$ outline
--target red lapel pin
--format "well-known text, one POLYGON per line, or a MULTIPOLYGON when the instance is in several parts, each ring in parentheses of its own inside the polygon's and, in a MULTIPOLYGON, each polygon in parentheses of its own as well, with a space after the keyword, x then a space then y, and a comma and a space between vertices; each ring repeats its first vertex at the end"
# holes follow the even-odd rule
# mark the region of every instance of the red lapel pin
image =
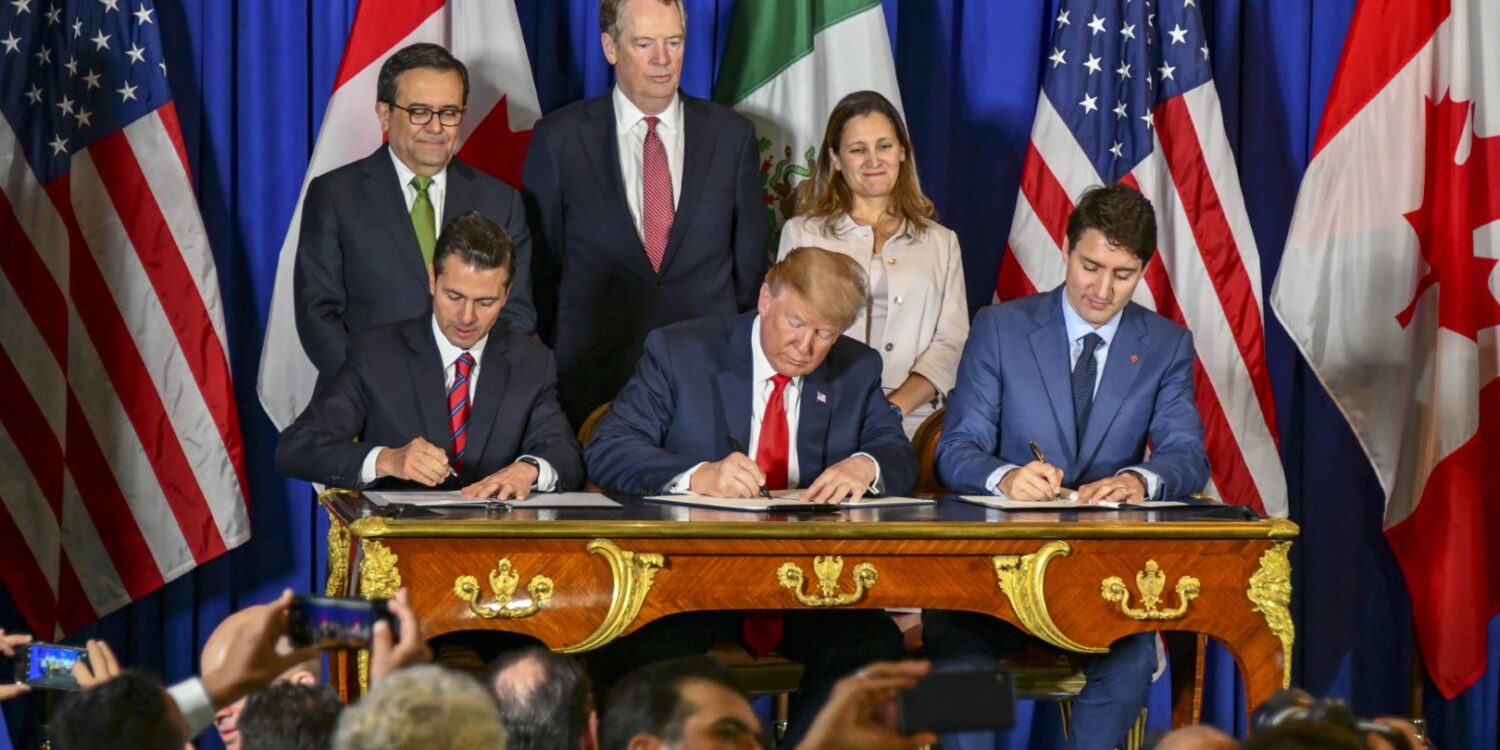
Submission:
POLYGON ((1135 354, 1131 354, 1133 355, 1130 355, 1130 360, 1133 364, 1134 363, 1138 362, 1139 357, 1135 354))

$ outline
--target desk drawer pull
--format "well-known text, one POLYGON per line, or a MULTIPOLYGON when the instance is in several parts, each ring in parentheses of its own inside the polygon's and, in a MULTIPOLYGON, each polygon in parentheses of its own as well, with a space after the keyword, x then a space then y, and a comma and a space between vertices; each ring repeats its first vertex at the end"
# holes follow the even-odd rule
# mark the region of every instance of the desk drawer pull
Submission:
POLYGON ((1108 577, 1101 582, 1101 597, 1107 601, 1119 603, 1121 612, 1131 619, 1157 621, 1179 619, 1185 615, 1192 600, 1201 593, 1201 585, 1197 577, 1183 576, 1178 579, 1174 589, 1178 598, 1178 605, 1171 609, 1160 609, 1166 577, 1156 560, 1152 559, 1147 561, 1143 570, 1137 572, 1135 577, 1140 603, 1144 609, 1132 607, 1129 603, 1130 592, 1122 579, 1117 576, 1108 577))
POLYGON ((780 585, 792 591, 799 602, 807 606, 824 608, 846 606, 857 603, 863 599, 866 591, 874 586, 878 578, 878 573, 872 562, 862 562, 855 566, 852 577, 855 587, 851 593, 836 593, 839 579, 845 566, 842 556, 815 556, 813 562, 814 572, 818 579, 819 594, 806 593, 802 590, 806 575, 796 563, 789 561, 782 564, 777 571, 777 579, 780 585))
POLYGON ((489 585, 495 601, 482 605, 479 601, 481 595, 479 583, 475 576, 466 575, 458 577, 454 583, 454 592, 468 607, 473 614, 484 619, 517 619, 529 617, 538 613, 553 596, 554 584, 550 578, 540 575, 533 576, 525 588, 530 598, 530 604, 521 607, 513 598, 520 579, 509 558, 498 560, 496 569, 489 573, 489 585))

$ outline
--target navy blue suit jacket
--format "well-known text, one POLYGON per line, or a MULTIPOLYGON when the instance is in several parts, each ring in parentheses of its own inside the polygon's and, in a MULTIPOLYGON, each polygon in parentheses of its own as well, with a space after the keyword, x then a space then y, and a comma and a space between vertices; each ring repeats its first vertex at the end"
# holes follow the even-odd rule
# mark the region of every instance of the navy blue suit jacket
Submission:
MULTIPOLYGON (((637 495, 659 494, 674 478, 701 462, 720 460, 729 453, 726 436, 732 435, 743 445, 748 444, 752 409, 752 346, 760 346, 751 335, 754 312, 737 316, 696 320, 661 328, 649 335, 636 374, 620 392, 607 415, 598 424, 585 454, 592 480, 604 488, 637 495)), ((839 337, 820 366, 803 378, 796 445, 800 486, 809 486, 828 466, 858 452, 868 453, 878 461, 886 495, 905 495, 913 489, 918 477, 917 461, 899 419, 891 410, 881 388, 882 362, 877 352, 851 338, 839 337)))
MULTIPOLYGON (((369 156, 317 177, 309 185, 304 204, 294 274, 297 330, 304 349, 324 380, 343 362, 350 340, 359 333, 383 325, 420 316, 431 311, 431 298, 422 256, 388 146, 382 146, 369 156)), ((442 219, 447 223, 468 211, 478 211, 505 229, 513 245, 516 270, 501 318, 502 325, 529 334, 537 322, 531 298, 531 242, 520 194, 510 186, 455 159, 448 164, 442 219)))
MULTIPOLYGON (((283 474, 336 487, 359 487, 359 469, 373 446, 400 447, 419 436, 445 451, 450 443, 444 363, 436 344, 430 314, 373 330, 354 338, 347 361, 318 387, 305 411, 282 433, 276 452, 277 469, 283 474)), ((582 452, 556 400, 554 369, 550 351, 530 337, 498 326, 492 329, 482 355, 470 418, 463 470, 442 488, 464 487, 510 464, 521 454, 548 460, 558 475, 557 490, 574 490, 583 483, 582 452)), ((412 483, 387 478, 374 483, 378 487, 420 487, 412 483)))
POLYGON ((768 263, 767 216, 758 168, 757 138, 752 123, 722 105, 682 95, 684 137, 681 193, 660 272, 653 271, 629 209, 621 171, 612 91, 562 108, 536 123, 523 169, 524 188, 535 245, 535 287, 541 334, 557 353, 562 405, 576 426, 597 406, 612 399, 634 370, 646 333, 663 325, 707 316, 728 315, 753 309, 768 263))
POLYGON ((1173 498, 1201 490, 1210 478, 1201 419, 1195 403, 1192 370, 1195 354, 1189 331, 1133 302, 1125 306, 1096 393, 1080 446, 1076 433, 1070 379, 1070 348, 1062 309, 1063 286, 1053 290, 982 309, 974 321, 959 369, 957 385, 949 398, 943 432, 936 453, 937 474, 946 486, 963 493, 983 494, 985 480, 1003 464, 1024 465, 1034 459, 1027 443, 1035 440, 1050 463, 1064 470, 1063 486, 1076 487, 1108 476, 1136 464, 1162 477, 1162 498, 1173 498), (1148 437, 1153 445, 1150 460, 1143 463, 1148 437))

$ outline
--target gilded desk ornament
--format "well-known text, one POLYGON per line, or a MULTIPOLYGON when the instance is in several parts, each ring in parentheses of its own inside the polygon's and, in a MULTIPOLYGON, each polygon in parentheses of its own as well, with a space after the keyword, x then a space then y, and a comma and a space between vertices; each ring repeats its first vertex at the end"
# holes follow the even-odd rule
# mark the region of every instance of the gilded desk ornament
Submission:
POLYGON ((638 615, 654 583, 656 574, 666 564, 663 555, 656 553, 639 553, 623 550, 610 540, 601 538, 591 541, 587 547, 589 553, 602 556, 609 565, 613 579, 613 587, 609 610, 597 630, 578 644, 557 649, 561 653, 578 653, 598 648, 614 640, 630 626, 638 615))
POLYGON ((1142 608, 1138 609, 1129 605, 1130 592, 1121 577, 1111 576, 1101 582, 1101 595, 1106 601, 1119 603, 1121 612, 1133 620, 1166 620, 1179 619, 1185 615, 1191 601, 1201 593, 1201 583, 1197 578, 1190 576, 1181 576, 1174 587, 1178 598, 1178 605, 1171 609, 1160 609, 1166 577, 1156 560, 1151 559, 1146 562, 1144 569, 1137 572, 1135 578, 1142 608))
POLYGON ((875 585, 879 575, 873 563, 863 562, 855 566, 852 575, 854 591, 846 593, 837 593, 838 583, 843 571, 844 563, 842 556, 814 556, 813 566, 818 582, 819 593, 815 595, 802 591, 806 573, 795 563, 788 560, 777 569, 776 578, 782 587, 792 590, 797 600, 805 606, 825 608, 852 605, 862 600, 867 590, 875 585))
POLYGON ((1250 577, 1246 595, 1254 604, 1253 611, 1262 613, 1270 630, 1281 641, 1283 650, 1283 687, 1290 687, 1290 668, 1295 637, 1295 628, 1289 609, 1292 589, 1290 576, 1291 570, 1289 559, 1290 542, 1281 542, 1275 544, 1261 555, 1258 570, 1250 577))
MULTIPOLYGON (((360 580, 359 585, 360 595, 367 599, 386 599, 393 598, 402 585, 401 577, 397 565, 399 560, 397 555, 386 547, 379 540, 361 539, 361 557, 359 565, 360 580)), ((358 660, 359 682, 362 692, 369 690, 369 650, 359 650, 358 660)))
POLYGON ((529 604, 522 605, 513 597, 521 579, 509 559, 504 558, 498 561, 496 569, 489 574, 489 585, 495 601, 485 604, 478 603, 481 595, 479 583, 476 577, 469 575, 459 576, 454 582, 454 592, 468 607, 473 614, 484 619, 517 619, 529 617, 538 613, 553 597, 554 585, 552 579, 541 575, 534 575, 528 583, 525 590, 529 595, 529 604))
POLYGON ((325 596, 341 596, 345 594, 348 581, 348 572, 350 548, 350 533, 348 527, 338 522, 332 511, 328 509, 329 527, 327 535, 327 557, 328 569, 325 596))
POLYGON ((992 559, 999 587, 1008 598, 1019 620, 1030 632, 1048 643, 1070 651, 1085 653, 1104 653, 1108 647, 1089 647, 1078 643, 1062 633, 1050 616, 1046 603, 1044 586, 1047 567, 1053 557, 1070 555, 1072 549, 1066 541, 1057 540, 1045 544, 1035 553, 1024 555, 996 555, 992 559))

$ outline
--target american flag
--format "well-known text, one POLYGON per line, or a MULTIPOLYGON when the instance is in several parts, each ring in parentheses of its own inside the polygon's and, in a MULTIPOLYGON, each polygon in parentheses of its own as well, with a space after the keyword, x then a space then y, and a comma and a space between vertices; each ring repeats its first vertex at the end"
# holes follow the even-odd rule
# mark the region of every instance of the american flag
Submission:
POLYGON ((1076 197, 1091 185, 1120 181, 1140 189, 1155 205, 1159 229, 1158 248, 1133 299, 1192 330, 1197 351, 1195 385, 1212 471, 1211 493, 1271 515, 1286 516, 1286 483, 1279 457, 1274 404, 1265 358, 1260 264, 1212 76, 1209 47, 1196 0, 1081 0, 1063 2, 1043 62, 1045 73, 1005 259, 996 286, 997 299, 1011 299, 1062 283, 1066 223, 1076 197))
POLYGON ((63 634, 130 602, 247 539, 246 482, 215 267, 191 185, 185 151, 168 85, 159 21, 152 0, 5 0, 0 6, 0 224, 0 505, 0 577, 37 635, 63 634))

